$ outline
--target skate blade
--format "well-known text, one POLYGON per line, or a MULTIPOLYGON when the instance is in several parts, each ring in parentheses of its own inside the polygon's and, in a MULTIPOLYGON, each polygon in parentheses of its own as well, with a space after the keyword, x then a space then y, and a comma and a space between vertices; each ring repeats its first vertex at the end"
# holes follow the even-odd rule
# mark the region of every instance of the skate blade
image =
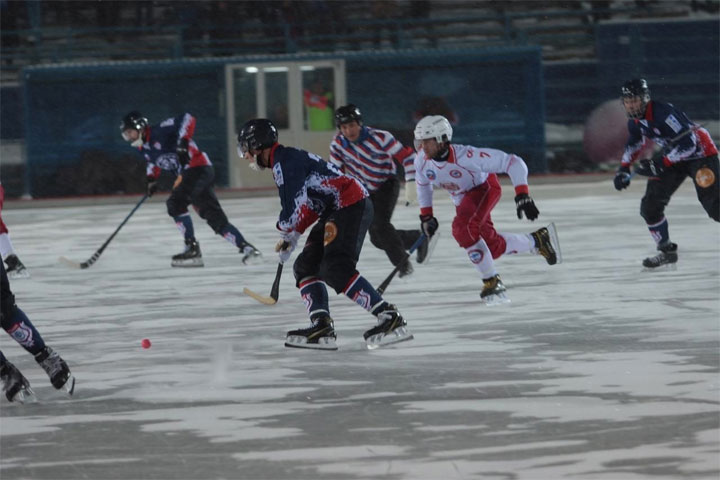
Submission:
POLYGON ((556 262, 553 264, 561 264, 563 260, 560 246, 556 228, 554 222, 551 222, 547 227, 550 238, 551 245, 555 251, 556 257, 556 262))
POLYGON ((428 241, 428 246, 427 253, 425 257, 422 262, 416 262, 419 264, 424 265, 428 264, 434 250, 440 237, 440 232, 436 232, 428 241))
POLYGON ((243 258, 242 263, 245 265, 256 265, 264 263, 264 260, 261 254, 256 254, 258 255, 251 255, 245 258, 243 258))
POLYGON ((650 272, 671 271, 676 271, 677 269, 677 263, 672 263, 670 264, 666 264, 656 267, 643 267, 642 271, 645 272, 650 272))
POLYGON ((22 389, 12 398, 11 402, 23 404, 36 403, 38 400, 34 392, 31 388, 27 387, 22 389))
POLYGON ((171 264, 173 268, 174 267, 184 268, 203 267, 204 263, 202 259, 199 259, 177 260, 172 260, 171 264))
POLYGON ((319 337, 317 343, 308 343, 306 337, 300 336, 286 336, 285 347, 324 350, 338 350, 335 338, 330 337, 319 337))
POLYGON ((66 392, 69 396, 72 396, 74 392, 75 386, 75 377, 71 374, 68 379, 64 385, 62 386, 60 390, 62 390, 66 392))
POLYGON ((511 301, 504 292, 498 294, 490 295, 484 298, 481 298, 481 302, 487 306, 495 306, 507 304, 511 303, 511 301))
POLYGON ((386 334, 382 333, 376 334, 371 336, 366 339, 366 343, 367 349, 372 350, 406 341, 412 340, 415 337, 404 327, 399 327, 392 331, 386 334))
POLYGON ((8 272, 8 277, 12 279, 25 279, 30 278, 30 274, 27 270, 23 270, 21 271, 16 271, 8 272))

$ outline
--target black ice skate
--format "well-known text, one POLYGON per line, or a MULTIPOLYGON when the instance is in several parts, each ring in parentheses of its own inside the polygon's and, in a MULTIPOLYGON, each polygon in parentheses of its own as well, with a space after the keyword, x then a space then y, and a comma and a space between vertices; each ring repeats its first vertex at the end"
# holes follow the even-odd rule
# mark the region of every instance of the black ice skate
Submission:
POLYGON ((481 300, 485 305, 490 306, 505 304, 510 303, 510 299, 506 296, 506 288, 498 275, 494 276, 483 280, 483 289, 480 294, 481 300))
POLYGON ((184 252, 173 256, 171 263, 172 267, 203 267, 204 264, 199 244, 195 239, 185 241, 186 246, 184 252))
POLYGON ((285 345, 287 347, 327 350, 337 350, 336 337, 333 321, 328 315, 314 320, 312 326, 307 328, 294 330, 287 332, 285 345))
POLYGON ((15 254, 11 254, 6 257, 5 262, 7 266, 6 271, 9 277, 14 279, 21 278, 29 278, 29 273, 24 265, 15 254))
POLYGON ((11 362, 7 361, 0 367, 0 380, 2 383, 2 387, 6 397, 10 402, 25 403, 35 402, 37 400, 34 393, 30 387, 28 380, 22 374, 11 362))
POLYGON ((440 236, 439 232, 436 232, 433 236, 423 241, 417 249, 416 258, 417 263, 421 264, 428 261, 435 247, 440 236))
POLYGON ((553 265, 562 263, 562 257, 556 229, 554 223, 552 223, 547 226, 531 233, 532 236, 535 241, 537 252, 544 257, 549 265, 553 265))
POLYGON ((262 256, 261 252, 252 245, 246 242, 245 242, 239 246, 239 250, 242 257, 242 263, 247 265, 261 263, 262 261, 262 256))
POLYGON ((75 379, 65 361, 51 348, 46 346, 41 352, 35 355, 35 360, 47 373, 53 386, 58 390, 62 389, 66 391, 69 395, 73 395, 75 384, 75 379))
POLYGON ((405 341, 411 340, 415 337, 406 329, 407 324, 394 305, 386 304, 386 308, 377 315, 378 320, 378 324, 364 333, 366 344, 368 349, 373 349, 405 341))
POLYGON ((678 258, 677 251, 677 244, 673 243, 669 243, 665 245, 657 247, 660 253, 653 257, 644 258, 643 263, 644 271, 675 270, 677 269, 677 262, 678 258))

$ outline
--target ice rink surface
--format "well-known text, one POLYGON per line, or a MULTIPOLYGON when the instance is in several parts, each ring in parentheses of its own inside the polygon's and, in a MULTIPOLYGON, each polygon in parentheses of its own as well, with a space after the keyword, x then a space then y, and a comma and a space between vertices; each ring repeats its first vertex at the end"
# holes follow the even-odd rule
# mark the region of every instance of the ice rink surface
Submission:
MULTIPOLYGON (((206 265, 200 269, 172 269, 169 256, 182 250, 181 238, 165 211, 162 194, 140 208, 92 268, 74 271, 58 263, 59 256, 86 261, 132 209, 135 198, 116 205, 18 209, 7 203, 3 214, 15 246, 33 278, 11 282, 18 301, 50 345, 66 359, 78 380, 72 400, 55 391, 42 370, 12 339, 3 334, 0 347, 29 379, 40 401, 26 406, 0 401, 0 479, 444 479, 717 479, 720 472, 719 326, 720 322, 720 226, 705 215, 688 180, 667 208, 672 240, 680 245, 677 272, 641 273, 641 259, 656 252, 638 211, 645 182, 635 181, 629 190, 615 193, 610 177, 604 182, 530 186, 541 213, 538 222, 517 221, 510 186, 492 216, 499 231, 530 232, 551 221, 556 222, 565 262, 550 268, 539 255, 504 256, 496 262, 512 304, 488 308, 479 303, 480 278, 449 232, 453 209, 446 192, 434 193, 442 237, 428 265, 417 266, 410 279, 394 279, 384 298, 398 305, 416 339, 384 350, 366 351, 361 335, 376 320, 345 297, 331 295, 330 304, 338 335, 337 353, 284 348, 285 331, 309 324, 289 267, 284 270, 278 305, 265 306, 241 294, 243 286, 268 294, 276 270, 275 227, 280 202, 276 197, 222 200, 230 219, 265 255, 265 264, 244 267, 236 250, 195 216, 195 227, 206 265), (150 349, 140 348, 143 337, 153 341, 150 349)), ((391 270, 389 260, 366 239, 358 270, 377 286, 391 270)), ((417 228, 417 207, 397 206, 395 226, 417 228)))

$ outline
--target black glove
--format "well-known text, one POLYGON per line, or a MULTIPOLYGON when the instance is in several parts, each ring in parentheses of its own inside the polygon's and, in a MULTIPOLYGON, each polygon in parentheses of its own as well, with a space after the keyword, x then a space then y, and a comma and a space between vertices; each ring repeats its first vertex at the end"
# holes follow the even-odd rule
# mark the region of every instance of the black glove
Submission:
POLYGON ((640 175, 649 177, 654 176, 658 176, 665 168, 663 160, 664 160, 664 155, 662 152, 658 152, 649 159, 644 159, 639 162, 635 170, 636 173, 640 175))
POLYGON ((437 230, 439 226, 438 220, 434 216, 430 215, 420 215, 421 225, 421 230, 428 238, 432 237, 437 230))
POLYGON ((147 184, 146 189, 148 197, 152 197, 152 196, 158 189, 158 180, 152 177, 148 176, 147 179, 147 184))
POLYGON ((181 165, 184 166, 188 164, 190 159, 188 151, 188 146, 189 142, 187 138, 182 138, 178 144, 176 148, 176 154, 178 155, 178 159, 181 165))
POLYGON ((515 200, 517 211, 518 219, 522 219, 523 211, 527 219, 533 221, 538 218, 539 212, 533 200, 527 193, 522 193, 515 196, 515 200))
POLYGON ((620 191, 628 187, 631 180, 631 176, 629 166, 623 166, 621 165, 616 172, 614 179, 614 185, 616 190, 620 191))

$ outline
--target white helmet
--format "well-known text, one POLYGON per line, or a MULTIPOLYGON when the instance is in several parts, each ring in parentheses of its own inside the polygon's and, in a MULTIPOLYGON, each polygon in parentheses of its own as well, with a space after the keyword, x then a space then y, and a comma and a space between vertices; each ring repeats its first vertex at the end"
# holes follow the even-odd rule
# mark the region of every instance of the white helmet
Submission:
POLYGON ((432 115, 422 118, 417 124, 414 131, 414 142, 416 150, 420 148, 420 141, 426 139, 434 139, 440 144, 451 141, 453 131, 449 121, 444 116, 438 115, 432 115))

